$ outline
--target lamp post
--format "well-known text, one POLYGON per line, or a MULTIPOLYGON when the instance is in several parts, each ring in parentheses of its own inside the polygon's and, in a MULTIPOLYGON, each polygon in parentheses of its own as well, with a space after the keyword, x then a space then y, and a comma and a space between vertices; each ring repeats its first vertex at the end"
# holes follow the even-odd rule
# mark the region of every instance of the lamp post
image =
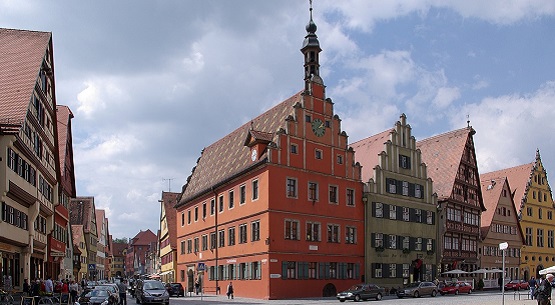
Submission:
POLYGON ((499 248, 502 252, 502 281, 501 285, 502 291, 502 303, 503 305, 505 304, 504 299, 504 294, 505 290, 504 289, 505 271, 505 251, 508 247, 508 243, 506 242, 504 242, 499 244, 499 248))

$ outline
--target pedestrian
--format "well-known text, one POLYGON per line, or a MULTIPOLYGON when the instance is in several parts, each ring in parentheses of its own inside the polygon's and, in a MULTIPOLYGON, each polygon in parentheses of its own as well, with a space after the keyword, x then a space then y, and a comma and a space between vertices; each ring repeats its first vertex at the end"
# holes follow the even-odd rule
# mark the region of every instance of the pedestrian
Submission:
POLYGON ((532 276, 528 282, 530 291, 530 298, 533 299, 535 298, 534 293, 535 293, 536 285, 536 281, 534 276, 532 276))
POLYGON ((117 285, 119 292, 119 304, 122 305, 127 305, 126 298, 126 294, 127 286, 124 280, 120 280, 117 284, 117 285))
POLYGON ((48 276, 46 281, 44 283, 44 288, 45 294, 50 295, 52 295, 54 291, 53 281, 52 280, 50 276, 48 276))
POLYGON ((69 288, 71 300, 72 304, 76 302, 77 300, 77 298, 79 286, 74 280, 71 280, 70 285, 69 283, 69 288))
POLYGON ((10 275, 6 274, 5 274, 3 278, 3 290, 9 293, 13 292, 12 291, 13 286, 12 285, 12 278, 10 275))
POLYGON ((501 276, 499 276, 498 280, 499 290, 501 291, 503 287, 503 280, 501 276))
POLYGON ((200 283, 198 278, 197 278, 194 284, 195 288, 196 295, 198 295, 200 290, 200 283))
POLYGON ((553 274, 547 274, 545 280, 543 280, 536 290, 535 294, 537 299, 538 305, 548 305, 550 304, 552 288, 551 283, 552 282, 554 277, 553 274))
POLYGON ((227 287, 226 294, 229 300, 230 298, 233 299, 234 297, 234 290, 232 282, 231 281, 227 287))
POLYGON ((30 286, 27 279, 24 279, 23 286, 23 292, 24 296, 29 296, 30 294, 30 286))

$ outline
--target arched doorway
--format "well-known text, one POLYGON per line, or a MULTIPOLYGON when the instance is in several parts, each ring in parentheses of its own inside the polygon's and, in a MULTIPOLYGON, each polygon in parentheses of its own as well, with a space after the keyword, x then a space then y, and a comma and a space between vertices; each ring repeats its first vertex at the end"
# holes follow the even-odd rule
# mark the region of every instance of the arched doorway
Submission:
POLYGON ((332 297, 337 295, 337 291, 335 285, 331 283, 329 283, 325 285, 323 289, 323 297, 332 297))
POLYGON ((545 269, 543 265, 542 264, 538 264, 540 265, 537 265, 536 270, 536 278, 538 278, 538 279, 542 277, 543 276, 539 274, 539 271, 543 269, 545 269))

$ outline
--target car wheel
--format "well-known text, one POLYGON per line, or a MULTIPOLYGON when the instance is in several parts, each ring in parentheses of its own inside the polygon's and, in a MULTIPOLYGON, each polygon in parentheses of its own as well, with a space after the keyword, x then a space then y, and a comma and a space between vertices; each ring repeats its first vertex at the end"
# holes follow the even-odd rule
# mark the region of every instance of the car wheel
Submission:
POLYGON ((471 288, 468 292, 468 294, 471 294, 472 293, 472 289, 471 288))
POLYGON ((361 299, 360 295, 356 294, 358 295, 355 295, 354 300, 355 302, 359 302, 361 299))
POLYGON ((437 293, 436 290, 433 290, 431 294, 432 297, 436 297, 437 293))
POLYGON ((402 299, 402 296, 398 295, 397 297, 400 299, 402 299))
POLYGON ((440 292, 440 293, 442 296, 446 294, 444 292, 440 292))
POLYGON ((520 287, 517 287, 516 290, 519 291, 520 289, 520 287))
POLYGON ((414 294, 415 299, 416 298, 420 297, 420 295, 418 291, 417 290, 414 294))
POLYGON ((459 290, 455 290, 455 295, 458 295, 459 294, 459 290))
POLYGON ((383 297, 381 293, 378 293, 376 296, 376 300, 378 300, 378 301, 382 300, 382 296, 383 297))
POLYGON ((345 302, 345 300, 338 300, 341 302, 345 302))

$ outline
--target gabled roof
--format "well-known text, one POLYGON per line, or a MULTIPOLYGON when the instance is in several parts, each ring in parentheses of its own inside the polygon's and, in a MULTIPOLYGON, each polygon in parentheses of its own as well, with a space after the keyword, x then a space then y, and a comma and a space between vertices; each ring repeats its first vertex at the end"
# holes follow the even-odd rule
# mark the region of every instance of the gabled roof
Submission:
POLYGON ((123 251, 129 246, 125 243, 112 243, 112 254, 115 256, 123 256, 123 251))
POLYGON ((522 200, 525 195, 527 188, 528 183, 531 179, 532 172, 534 167, 534 163, 530 163, 521 165, 488 173, 483 175, 502 177, 507 177, 511 190, 513 194, 513 199, 515 206, 516 211, 521 211, 521 206, 522 200))
MULTIPOLYGON (((70 216, 70 224, 78 224, 82 225, 85 233, 91 233, 92 225, 96 225, 94 199, 94 197, 78 197, 70 200, 69 208, 70 216)), ((93 229, 96 231, 96 228, 93 229)))
POLYGON ((286 120, 289 116, 294 115, 294 105, 302 100, 301 91, 252 120, 237 129, 204 149, 185 185, 180 201, 177 205, 182 205, 193 198, 210 190, 210 188, 227 180, 253 166, 265 161, 264 154, 260 157, 258 162, 252 162, 250 158, 249 148, 245 146, 245 140, 251 129, 258 131, 257 136, 268 139, 263 133, 267 133, 272 134, 274 138, 278 130, 286 127, 286 120))
MULTIPOLYGON (((486 174, 480 175, 482 195, 483 201, 487 211, 483 211, 481 215, 481 223, 482 237, 485 237, 488 231, 494 216, 497 210, 497 208, 505 183, 507 183, 506 177, 498 177, 494 175, 486 174)), ((510 187, 508 190, 510 191, 510 187)))
POLYGON ((97 234, 100 236, 100 232, 102 232, 102 227, 104 223, 105 213, 106 212, 102 209, 96 209, 95 213, 96 217, 97 234))
POLYGON ((149 245, 153 242, 157 242, 157 235, 153 233, 150 229, 145 230, 147 231, 142 231, 142 230, 134 237, 132 239, 131 245, 134 246, 140 246, 149 245))
POLYGON ((448 199, 451 195, 455 180, 468 138, 476 132, 471 128, 464 128, 438 135, 425 139, 417 141, 417 146, 421 151, 422 160, 427 166, 427 174, 434 182, 434 190, 438 196, 438 201, 448 199))
POLYGON ((348 145, 355 150, 355 161, 360 163, 362 166, 362 181, 366 182, 373 177, 373 170, 375 166, 379 164, 380 160, 379 155, 381 152, 385 151, 385 144, 390 138, 390 134, 395 130, 392 128, 367 138, 348 145))
POLYGON ((74 198, 76 194, 75 184, 75 180, 73 168, 73 158, 72 154, 73 152, 72 147, 67 147, 69 141, 71 146, 71 120, 74 116, 69 107, 57 104, 56 109, 58 140, 58 147, 61 179, 61 183, 71 183, 71 185, 63 185, 65 189, 71 192, 70 196, 74 198), (66 173, 65 168, 65 163, 68 158, 71 165, 70 177, 65 177, 66 173))
POLYGON ((162 199, 164 206, 165 215, 168 228, 169 237, 170 243, 172 249, 177 249, 177 212, 175 208, 176 202, 177 204, 177 199, 180 193, 162 192, 162 199))
POLYGON ((47 49, 51 40, 51 33, 0 28, 0 131, 7 132, 18 132, 24 122, 39 73, 47 49))

